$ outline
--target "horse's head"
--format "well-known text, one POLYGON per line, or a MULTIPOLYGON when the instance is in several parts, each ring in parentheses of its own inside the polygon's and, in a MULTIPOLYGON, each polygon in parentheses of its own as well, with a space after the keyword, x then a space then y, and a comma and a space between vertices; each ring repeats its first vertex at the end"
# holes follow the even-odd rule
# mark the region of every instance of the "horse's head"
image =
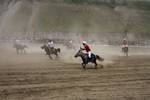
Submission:
POLYGON ((83 53, 81 49, 75 54, 74 58, 75 57, 83 56, 82 55, 83 53))
POLYGON ((40 47, 42 48, 40 49, 44 49, 48 46, 44 45, 40 47))

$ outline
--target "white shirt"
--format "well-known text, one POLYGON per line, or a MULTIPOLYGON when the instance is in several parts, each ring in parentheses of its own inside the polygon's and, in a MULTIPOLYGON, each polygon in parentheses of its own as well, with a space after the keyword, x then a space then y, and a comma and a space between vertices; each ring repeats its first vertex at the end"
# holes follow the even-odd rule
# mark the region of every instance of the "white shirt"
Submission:
POLYGON ((54 47, 53 43, 54 45, 53 41, 49 42, 48 43, 48 47, 54 47))

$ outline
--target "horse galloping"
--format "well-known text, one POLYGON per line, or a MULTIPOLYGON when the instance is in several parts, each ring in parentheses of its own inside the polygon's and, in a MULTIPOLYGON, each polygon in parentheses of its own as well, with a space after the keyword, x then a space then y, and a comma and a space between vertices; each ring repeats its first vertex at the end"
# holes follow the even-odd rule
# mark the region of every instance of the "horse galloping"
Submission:
MULTIPOLYGON (((82 61, 82 66, 85 70, 86 69, 86 65, 90 62, 95 64, 95 69, 97 69, 97 60, 102 61, 103 61, 105 60, 101 57, 92 53, 91 56, 91 57, 89 60, 88 54, 82 52, 82 50, 79 50, 74 57, 81 57, 82 61)), ((104 67, 102 66, 101 66, 102 68, 104 67)))
POLYGON ((56 56, 57 59, 58 57, 58 53, 62 52, 61 51, 60 48, 55 49, 57 48, 50 48, 46 45, 44 45, 40 47, 42 48, 40 49, 44 49, 46 53, 49 57, 51 59, 53 59, 51 55, 52 55, 52 54, 56 56))

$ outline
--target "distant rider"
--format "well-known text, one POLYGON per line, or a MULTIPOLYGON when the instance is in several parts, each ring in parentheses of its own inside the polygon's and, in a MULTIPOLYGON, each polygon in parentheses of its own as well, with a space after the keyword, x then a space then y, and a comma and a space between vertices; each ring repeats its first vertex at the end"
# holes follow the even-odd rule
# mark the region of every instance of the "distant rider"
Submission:
POLYGON ((19 45, 20 44, 20 40, 16 39, 15 42, 16 45, 19 45))
POLYGON ((72 40, 69 41, 69 46, 68 44, 69 48, 74 49, 75 49, 74 45, 72 40))
POLYGON ((87 41, 83 41, 82 43, 84 47, 85 48, 81 48, 81 50, 85 50, 87 53, 90 60, 91 57, 91 50, 90 46, 85 42, 87 41))
POLYGON ((51 40, 49 40, 48 43, 48 47, 50 50, 54 49, 54 42, 51 40))
POLYGON ((122 48, 128 47, 128 43, 126 39, 124 38, 122 42, 122 48))

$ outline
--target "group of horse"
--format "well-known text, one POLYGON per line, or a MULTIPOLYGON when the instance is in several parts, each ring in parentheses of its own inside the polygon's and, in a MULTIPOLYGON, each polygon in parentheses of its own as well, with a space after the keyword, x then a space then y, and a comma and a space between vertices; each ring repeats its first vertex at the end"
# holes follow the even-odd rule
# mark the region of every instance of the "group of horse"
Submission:
MULTIPOLYGON (((87 53, 82 52, 81 48, 75 55, 74 57, 76 58, 79 57, 82 59, 82 63, 81 64, 84 70, 85 68, 86 70, 86 66, 88 63, 92 63, 95 64, 95 69, 97 69, 97 64, 98 66, 97 61, 97 60, 102 62, 103 60, 104 62, 104 58, 103 58, 98 55, 92 53, 91 56, 91 58, 89 58, 87 53)), ((50 49, 47 45, 43 45, 42 47, 41 45, 41 49, 43 49, 46 53, 46 55, 48 55, 50 59, 53 59, 52 55, 55 55, 57 59, 58 58, 60 57, 58 56, 61 51, 61 49, 59 48, 52 48, 50 49)), ((14 48, 16 48, 16 50, 17 54, 21 53, 25 53, 26 52, 25 49, 29 47, 27 45, 19 44, 14 44, 14 48)), ((122 51, 126 57, 127 55, 128 57, 128 47, 124 47, 123 49, 122 47, 122 51)), ((102 64, 101 67, 102 68, 103 68, 102 64)))
MULTIPOLYGON (((104 58, 101 57, 92 53, 91 56, 91 58, 89 58, 87 53, 83 53, 81 49, 75 54, 75 56, 73 57, 78 58, 76 57, 81 57, 82 61, 82 64, 81 64, 84 70, 85 68, 86 70, 86 65, 90 62, 95 64, 95 69, 97 69, 97 64, 98 66, 97 61, 97 60, 100 61, 104 61, 104 58)), ((56 57, 57 59, 58 57, 58 53, 62 52, 61 51, 60 48, 52 48, 50 49, 47 45, 44 45, 40 47, 45 50, 46 54, 47 55, 48 55, 51 60, 52 58, 51 54, 52 55, 53 53, 56 57)), ((101 67, 102 68, 103 68, 102 64, 101 67)))

